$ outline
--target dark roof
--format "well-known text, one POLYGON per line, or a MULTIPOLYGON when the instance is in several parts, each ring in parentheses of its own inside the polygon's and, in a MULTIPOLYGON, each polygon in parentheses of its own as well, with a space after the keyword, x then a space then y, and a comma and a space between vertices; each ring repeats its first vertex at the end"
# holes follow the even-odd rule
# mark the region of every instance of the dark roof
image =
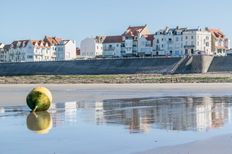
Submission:
POLYGON ((103 42, 104 43, 121 43, 122 41, 122 36, 106 36, 103 42))

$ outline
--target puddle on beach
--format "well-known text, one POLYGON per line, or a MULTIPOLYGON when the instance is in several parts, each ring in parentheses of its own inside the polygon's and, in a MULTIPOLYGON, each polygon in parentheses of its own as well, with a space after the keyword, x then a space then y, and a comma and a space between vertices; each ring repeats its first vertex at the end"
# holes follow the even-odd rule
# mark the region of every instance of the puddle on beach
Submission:
POLYGON ((158 98, 152 98, 109 100, 105 100, 101 102, 88 101, 84 102, 73 102, 57 103, 47 112, 30 113, 26 106, 8 107, 0 107, 0 146, 1 144, 0 153, 3 154, 15 153, 20 154, 30 153, 37 154, 45 153, 43 154, 90 153, 99 153, 103 154, 116 153, 130 153, 143 151, 159 147, 181 144, 205 139, 216 136, 228 134, 232 134, 232 125, 231 121, 232 115, 232 97, 162 97, 158 98))

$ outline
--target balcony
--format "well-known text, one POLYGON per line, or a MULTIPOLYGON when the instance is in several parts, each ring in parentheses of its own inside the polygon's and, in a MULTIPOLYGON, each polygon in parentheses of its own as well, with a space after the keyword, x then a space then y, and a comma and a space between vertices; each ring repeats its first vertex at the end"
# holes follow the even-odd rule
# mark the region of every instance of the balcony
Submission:
POLYGON ((104 48, 104 51, 113 51, 117 48, 113 47, 107 47, 109 48, 104 48))
POLYGON ((186 49, 190 49, 195 48, 195 45, 185 45, 184 48, 186 49))

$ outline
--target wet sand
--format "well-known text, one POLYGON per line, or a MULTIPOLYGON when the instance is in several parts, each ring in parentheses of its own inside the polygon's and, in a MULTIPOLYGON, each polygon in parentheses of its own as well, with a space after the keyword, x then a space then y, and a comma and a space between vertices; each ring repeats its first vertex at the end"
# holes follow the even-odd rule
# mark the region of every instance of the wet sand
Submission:
MULTIPOLYGON (((42 85, 48 87, 52 92, 55 103, 61 102, 72 101, 80 101, 87 100, 100 101, 106 99, 136 98, 146 97, 175 96, 221 96, 232 95, 232 83, 173 83, 166 84, 63 84, 54 84, 42 85)), ((0 106, 7 106, 24 105, 26 97, 32 88, 41 85, 26 84, 25 85, 21 84, 13 85, 15 84, 5 84, 0 86, 0 106)))
POLYGON ((146 152, 136 153, 137 154, 231 154, 232 148, 232 134, 231 134, 223 136, 217 137, 216 137, 201 141, 198 141, 191 143, 180 145, 167 147, 159 148, 151 150, 145 151, 146 152))
MULTIPOLYGON (((82 101, 87 100, 100 101, 106 99, 136 98, 146 97, 175 96, 221 96, 232 95, 232 83, 194 83, 168 84, 163 84, 74 84, 66 85, 59 84, 55 85, 51 84, 47 85, 42 85, 49 88, 52 92, 54 99, 55 103, 70 101, 82 101)), ((224 136, 214 138, 195 142, 182 145, 178 145, 170 147, 166 147, 140 152, 146 154, 201 154, 210 153, 221 154, 219 153, 227 154, 231 153, 232 149, 232 135, 229 134, 224 136)), ((0 106, 8 106, 25 105, 25 99, 27 95, 33 87, 40 86, 38 85, 13 85, 5 84, 0 86, 0 106)))

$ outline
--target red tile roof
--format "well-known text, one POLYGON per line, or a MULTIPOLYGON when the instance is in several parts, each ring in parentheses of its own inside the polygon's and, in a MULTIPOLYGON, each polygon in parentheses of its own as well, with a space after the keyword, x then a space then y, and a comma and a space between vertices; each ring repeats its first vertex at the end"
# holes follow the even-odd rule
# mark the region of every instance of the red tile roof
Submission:
POLYGON ((63 39, 61 38, 53 37, 45 36, 44 40, 42 40, 49 43, 49 45, 56 45, 60 43, 63 39))
POLYGON ((153 42, 155 38, 154 35, 155 34, 151 34, 147 35, 144 35, 144 37, 145 37, 147 41, 151 41, 151 45, 153 46, 153 42))
POLYGON ((140 33, 142 33, 142 31, 148 26, 146 25, 144 26, 129 26, 127 30, 125 31, 123 35, 136 36, 140 33))
POLYGON ((106 36, 103 42, 104 43, 120 43, 124 40, 122 40, 122 36, 106 36))
POLYGON ((209 30, 215 37, 221 39, 219 38, 224 39, 225 35, 224 34, 221 30, 217 29, 209 29, 209 30))

